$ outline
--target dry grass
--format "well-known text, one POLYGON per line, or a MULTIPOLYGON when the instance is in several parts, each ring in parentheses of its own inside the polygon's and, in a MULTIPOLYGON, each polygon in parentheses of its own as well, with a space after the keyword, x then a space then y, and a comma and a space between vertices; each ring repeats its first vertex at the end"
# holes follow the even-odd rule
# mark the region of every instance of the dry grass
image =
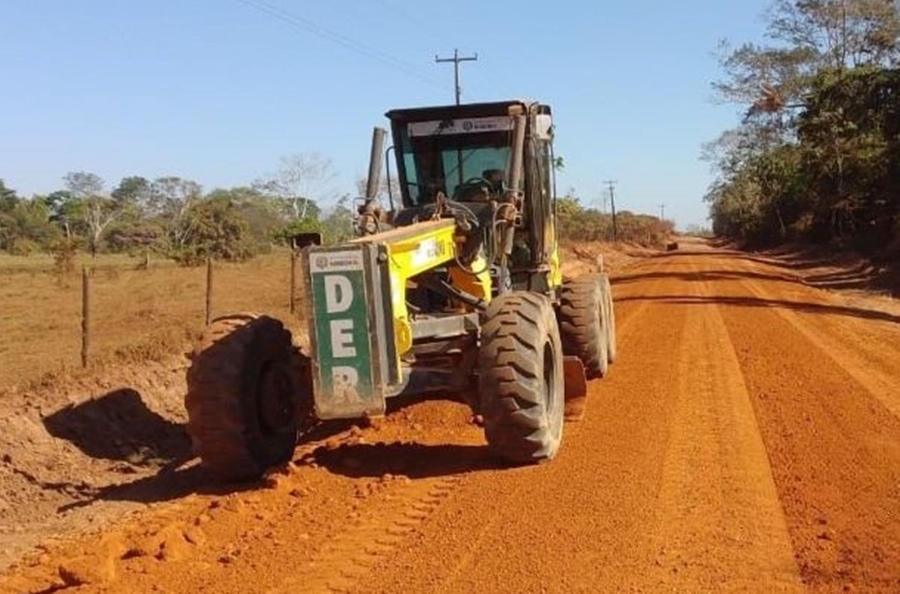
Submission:
MULTIPOLYGON (((92 265, 92 371, 117 361, 132 362, 161 359, 173 353, 183 352, 202 328, 204 320, 206 268, 183 268, 164 260, 152 261, 148 270, 138 268, 139 260, 121 256, 100 256, 95 260, 82 257, 78 263, 92 265)), ((81 340, 81 275, 61 276, 54 272, 52 257, 4 257, 0 258, 0 391, 51 381, 61 376, 79 372, 81 340)), ((289 314, 290 259, 288 251, 280 251, 240 264, 217 263, 215 271, 213 315, 221 315, 242 311, 255 311, 269 314, 295 325, 289 314)))

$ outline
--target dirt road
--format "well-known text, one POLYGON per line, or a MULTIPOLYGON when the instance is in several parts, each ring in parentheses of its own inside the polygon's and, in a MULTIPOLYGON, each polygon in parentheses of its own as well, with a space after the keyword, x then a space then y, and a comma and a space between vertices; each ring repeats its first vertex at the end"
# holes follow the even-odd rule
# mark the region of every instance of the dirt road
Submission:
POLYGON ((191 465, 155 479, 158 503, 112 530, 52 545, 0 576, 1 592, 49 592, 72 586, 72 592, 274 593, 303 592, 779 592, 900 591, 900 316, 857 304, 800 282, 791 266, 695 244, 677 252, 646 259, 614 276, 620 355, 608 378, 591 383, 586 419, 566 426, 561 454, 551 463, 529 468, 501 469, 486 455, 482 436, 462 405, 445 401, 407 405, 374 425, 337 431, 297 450, 294 464, 275 472, 263 483, 233 492, 205 490, 191 465))

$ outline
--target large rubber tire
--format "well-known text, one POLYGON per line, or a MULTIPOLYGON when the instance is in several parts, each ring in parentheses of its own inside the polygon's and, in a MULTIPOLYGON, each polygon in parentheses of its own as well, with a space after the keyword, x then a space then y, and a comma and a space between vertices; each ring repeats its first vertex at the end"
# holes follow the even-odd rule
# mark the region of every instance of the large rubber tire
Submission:
POLYGON ((604 296, 602 277, 598 275, 589 275, 564 281, 560 291, 560 302, 558 310, 559 325, 564 355, 576 356, 582 361, 588 378, 602 377, 607 374, 609 361, 608 347, 609 343, 608 330, 606 323, 606 304, 604 296))
POLYGON ((607 335, 607 345, 608 362, 611 364, 615 362, 617 355, 616 325, 611 283, 608 276, 604 273, 602 276, 602 285, 604 296, 604 303, 606 304, 604 320, 606 321, 607 335))
POLYGON ((551 303, 544 295, 527 292, 514 292, 497 296, 484 314, 479 355, 479 393, 488 447, 494 455, 513 463, 533 463, 552 458, 556 455, 562 438, 564 399, 562 352, 557 323, 551 303))
POLYGON ((195 348, 191 366, 188 370, 186 405, 188 416, 187 430, 192 439, 194 450, 205 467, 219 480, 238 481, 259 478, 268 468, 291 460, 297 441, 299 404, 304 392, 302 376, 289 333, 278 320, 269 317, 246 314, 216 319, 207 327, 195 348))

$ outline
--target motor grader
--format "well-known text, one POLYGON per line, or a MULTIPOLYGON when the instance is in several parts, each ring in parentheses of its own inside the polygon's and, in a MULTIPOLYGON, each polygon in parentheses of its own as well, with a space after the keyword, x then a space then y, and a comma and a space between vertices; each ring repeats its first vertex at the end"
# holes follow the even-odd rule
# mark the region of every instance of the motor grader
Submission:
POLYGON ((385 130, 374 129, 366 194, 357 212, 358 237, 339 246, 305 245, 300 252, 305 290, 303 309, 308 326, 309 352, 300 354, 287 330, 274 318, 247 314, 216 319, 205 331, 194 351, 188 374, 187 427, 202 463, 222 479, 243 479, 258 476, 270 467, 290 460, 296 444, 313 422, 384 416, 389 398, 430 393, 463 398, 482 420, 489 451, 514 465, 552 459, 560 447, 564 419, 577 419, 583 413, 587 378, 604 376, 616 353, 614 313, 609 280, 603 272, 572 279, 562 277, 558 237, 551 108, 538 102, 512 101, 392 110, 388 113, 394 145, 384 152, 385 130), (385 208, 377 202, 385 154, 393 155, 397 179, 392 179, 389 158, 387 188, 397 188, 385 208))

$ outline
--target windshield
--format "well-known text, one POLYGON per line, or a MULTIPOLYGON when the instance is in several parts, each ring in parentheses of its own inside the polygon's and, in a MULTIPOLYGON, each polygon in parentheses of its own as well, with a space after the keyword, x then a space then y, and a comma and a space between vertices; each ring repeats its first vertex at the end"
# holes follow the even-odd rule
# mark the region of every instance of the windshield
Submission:
POLYGON ((481 133, 456 134, 437 130, 433 134, 411 136, 408 129, 402 129, 401 134, 401 155, 405 176, 405 189, 411 206, 433 202, 439 191, 452 198, 458 198, 459 190, 467 181, 487 179, 496 190, 505 178, 511 152, 509 131, 493 131, 481 133))

